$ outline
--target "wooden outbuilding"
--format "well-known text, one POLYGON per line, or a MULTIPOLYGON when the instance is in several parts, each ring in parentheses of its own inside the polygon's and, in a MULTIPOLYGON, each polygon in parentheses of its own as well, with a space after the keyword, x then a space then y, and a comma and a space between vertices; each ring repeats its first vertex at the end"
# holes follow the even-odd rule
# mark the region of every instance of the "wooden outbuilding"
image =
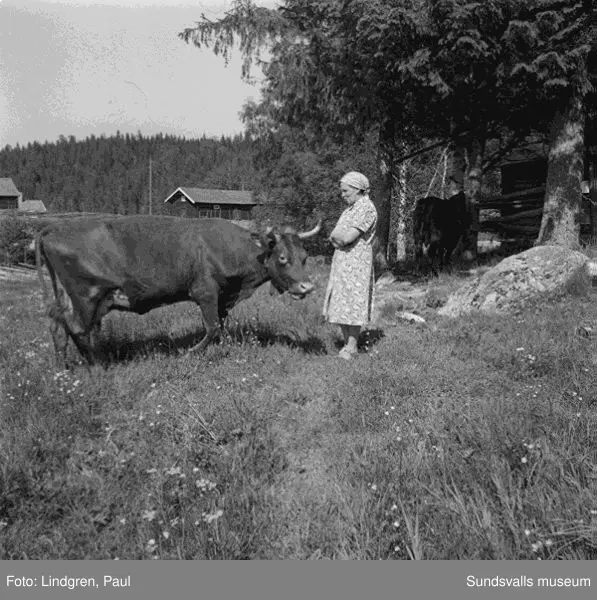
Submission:
POLYGON ((0 178, 0 210, 20 210, 22 202, 22 194, 16 187, 12 179, 10 178, 0 178))
POLYGON ((235 190, 210 189, 191 187, 179 187, 165 199, 164 203, 174 204, 178 202, 184 202, 197 211, 197 216, 204 218, 221 218, 238 221, 251 220, 253 208, 257 205, 257 201, 253 198, 253 194, 249 191, 235 190))
MULTIPOLYGON (((548 145, 537 143, 518 149, 510 154, 500 165, 501 195, 483 198, 479 205, 481 211, 488 211, 489 217, 481 220, 480 227, 481 231, 499 233, 502 238, 516 238, 532 243, 538 236, 542 218, 548 165, 547 160, 548 145)), ((582 184, 583 199, 581 221, 581 240, 589 241, 597 237, 597 153, 595 148, 587 145, 585 157, 585 172, 582 184)))

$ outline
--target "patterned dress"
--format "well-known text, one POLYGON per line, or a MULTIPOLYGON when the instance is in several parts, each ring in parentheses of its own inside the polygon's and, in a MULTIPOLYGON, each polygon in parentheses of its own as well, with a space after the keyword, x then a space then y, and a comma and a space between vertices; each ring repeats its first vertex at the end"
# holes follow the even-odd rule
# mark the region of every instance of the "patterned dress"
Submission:
POLYGON ((377 214, 375 207, 368 196, 360 196, 357 201, 343 212, 336 225, 335 231, 355 227, 362 233, 354 242, 334 252, 329 280, 325 296, 323 314, 330 323, 348 325, 363 325, 370 322, 373 302, 373 285, 374 281, 372 244, 374 239, 377 214))

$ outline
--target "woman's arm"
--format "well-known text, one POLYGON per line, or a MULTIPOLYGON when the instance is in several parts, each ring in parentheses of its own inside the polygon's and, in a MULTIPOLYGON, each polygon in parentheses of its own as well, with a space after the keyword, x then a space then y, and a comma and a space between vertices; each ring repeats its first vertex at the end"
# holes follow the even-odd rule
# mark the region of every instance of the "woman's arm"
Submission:
POLYGON ((332 244, 335 248, 340 248, 351 244, 360 236, 362 232, 355 227, 347 227, 349 228, 342 229, 338 231, 335 228, 330 235, 330 240, 332 244))

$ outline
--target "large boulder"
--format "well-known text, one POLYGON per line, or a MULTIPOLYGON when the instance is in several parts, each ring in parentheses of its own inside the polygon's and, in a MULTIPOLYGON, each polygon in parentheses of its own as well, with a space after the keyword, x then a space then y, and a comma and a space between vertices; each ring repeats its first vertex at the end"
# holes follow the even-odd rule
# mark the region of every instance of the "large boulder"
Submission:
POLYGON ((589 261, 588 257, 576 251, 557 246, 538 246, 503 260, 497 265, 463 286, 451 295, 444 306, 438 310, 439 314, 455 317, 475 311, 491 313, 511 312, 518 310, 533 301, 562 295, 574 288, 590 287, 589 261))

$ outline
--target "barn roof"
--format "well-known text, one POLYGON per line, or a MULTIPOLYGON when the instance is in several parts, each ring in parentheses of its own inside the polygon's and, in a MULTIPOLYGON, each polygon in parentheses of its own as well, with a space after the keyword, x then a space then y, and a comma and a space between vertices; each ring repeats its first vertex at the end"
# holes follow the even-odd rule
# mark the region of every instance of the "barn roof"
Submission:
POLYGON ((234 190, 210 189, 190 187, 179 187, 165 199, 164 203, 172 203, 176 201, 186 201, 192 204, 216 204, 227 205, 225 204, 254 206, 258 203, 253 199, 252 193, 248 191, 234 190))
POLYGON ((18 196, 20 192, 19 192, 11 178, 0 178, 0 196, 18 196))

